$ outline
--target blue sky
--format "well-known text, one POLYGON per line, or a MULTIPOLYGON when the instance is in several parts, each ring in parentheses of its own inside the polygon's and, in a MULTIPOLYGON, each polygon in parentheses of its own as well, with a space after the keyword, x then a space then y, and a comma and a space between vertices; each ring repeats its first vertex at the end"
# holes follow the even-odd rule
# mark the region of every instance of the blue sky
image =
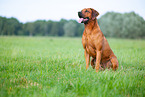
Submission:
POLYGON ((141 16, 145 19, 145 0, 81 0, 83 1, 79 0, 0 0, 0 16, 10 17, 14 17, 18 19, 21 22, 29 22, 34 21, 39 19, 44 20, 50 20, 48 19, 55 20, 60 20, 61 18, 68 19, 78 19, 78 15, 77 12, 84 8, 93 8, 97 10, 100 14, 100 16, 99 17, 109 11, 119 12, 122 13, 129 12, 133 11, 141 16))

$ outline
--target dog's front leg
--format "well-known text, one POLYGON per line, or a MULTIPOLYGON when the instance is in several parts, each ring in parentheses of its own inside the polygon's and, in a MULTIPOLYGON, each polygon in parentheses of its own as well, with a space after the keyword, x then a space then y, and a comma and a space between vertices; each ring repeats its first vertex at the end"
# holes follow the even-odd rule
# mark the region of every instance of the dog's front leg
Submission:
POLYGON ((86 50, 85 50, 84 54, 85 54, 86 65, 86 69, 88 69, 90 60, 90 57, 86 50))
POLYGON ((96 58, 96 66, 95 67, 97 73, 99 70, 101 58, 101 55, 102 51, 97 51, 96 58))

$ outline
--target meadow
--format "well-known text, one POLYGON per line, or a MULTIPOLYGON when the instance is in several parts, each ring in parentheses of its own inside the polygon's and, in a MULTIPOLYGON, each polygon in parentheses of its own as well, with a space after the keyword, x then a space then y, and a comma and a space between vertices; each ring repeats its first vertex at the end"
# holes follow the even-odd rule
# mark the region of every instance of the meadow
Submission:
POLYGON ((86 70, 85 65, 84 50, 81 43, 81 38, 74 38, 42 37, 15 37, 17 36, 10 37, 4 36, 0 36, 0 96, 3 97, 145 97, 145 40, 118 39, 114 39, 108 38, 108 41, 112 49, 117 57, 119 61, 119 69, 115 72, 111 70, 99 71, 97 74, 94 69, 90 66, 88 70, 86 70))

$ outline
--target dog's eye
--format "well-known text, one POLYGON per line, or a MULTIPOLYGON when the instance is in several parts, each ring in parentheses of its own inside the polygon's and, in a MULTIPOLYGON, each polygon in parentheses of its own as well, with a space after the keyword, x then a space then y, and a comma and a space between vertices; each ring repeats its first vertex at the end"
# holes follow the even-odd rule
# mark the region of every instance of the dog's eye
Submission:
POLYGON ((85 12, 89 12, 87 9, 85 12))

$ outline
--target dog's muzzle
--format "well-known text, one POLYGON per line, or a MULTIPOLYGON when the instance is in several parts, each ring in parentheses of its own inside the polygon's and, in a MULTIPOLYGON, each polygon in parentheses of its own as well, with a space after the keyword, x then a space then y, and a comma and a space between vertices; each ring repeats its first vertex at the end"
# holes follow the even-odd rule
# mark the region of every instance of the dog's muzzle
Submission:
POLYGON ((80 18, 78 22, 81 23, 86 23, 84 24, 88 23, 89 19, 89 17, 84 17, 82 13, 83 12, 78 12, 78 14, 79 18, 80 18))

